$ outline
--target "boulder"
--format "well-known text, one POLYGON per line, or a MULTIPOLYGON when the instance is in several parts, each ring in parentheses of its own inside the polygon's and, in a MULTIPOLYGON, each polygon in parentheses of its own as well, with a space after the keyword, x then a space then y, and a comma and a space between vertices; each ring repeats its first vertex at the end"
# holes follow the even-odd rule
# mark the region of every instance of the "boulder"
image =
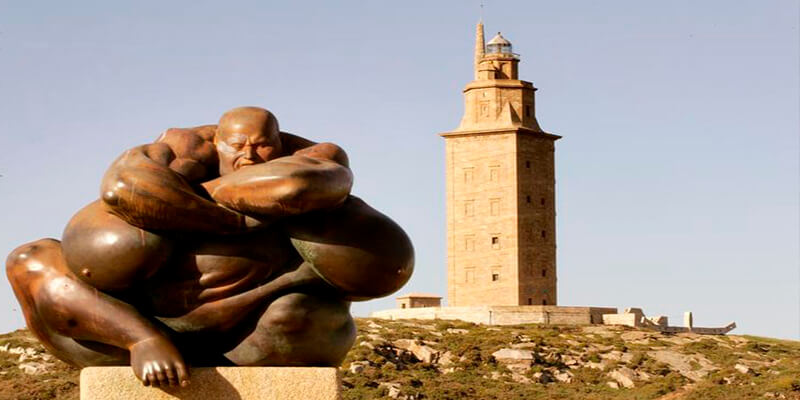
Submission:
POLYGON ((610 374, 607 375, 626 388, 633 388, 635 385, 634 381, 637 377, 636 372, 629 368, 625 367, 621 367, 609 373, 610 374))
POLYGON ((398 348, 411 352, 420 361, 428 363, 436 363, 439 358, 439 351, 436 350, 424 344, 419 344, 417 341, 408 339, 400 339, 393 342, 393 345, 398 348))

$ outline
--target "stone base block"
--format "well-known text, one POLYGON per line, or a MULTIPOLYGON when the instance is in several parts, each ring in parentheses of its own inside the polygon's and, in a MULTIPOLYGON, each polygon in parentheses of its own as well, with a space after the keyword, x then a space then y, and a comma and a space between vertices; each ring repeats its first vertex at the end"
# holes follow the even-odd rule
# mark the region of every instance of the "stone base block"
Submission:
POLYGON ((308 367, 235 367, 193 368, 190 372, 190 385, 184 388, 161 388, 145 387, 134 375, 130 367, 91 367, 82 369, 80 379, 80 400, 121 400, 144 399, 152 400, 171 399, 236 400, 279 400, 292 399, 315 400, 340 400, 340 384, 336 368, 308 367))

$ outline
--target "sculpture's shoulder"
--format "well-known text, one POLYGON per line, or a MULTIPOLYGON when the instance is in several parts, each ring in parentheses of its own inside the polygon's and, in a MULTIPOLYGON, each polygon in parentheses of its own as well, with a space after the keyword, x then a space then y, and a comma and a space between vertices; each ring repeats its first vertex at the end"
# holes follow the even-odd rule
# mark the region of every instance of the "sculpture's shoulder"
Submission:
POLYGON ((338 163, 349 168, 349 160, 347 155, 343 148, 336 144, 329 142, 318 143, 302 137, 286 132, 281 132, 281 141, 283 145, 285 155, 303 155, 318 158, 328 159, 338 163))

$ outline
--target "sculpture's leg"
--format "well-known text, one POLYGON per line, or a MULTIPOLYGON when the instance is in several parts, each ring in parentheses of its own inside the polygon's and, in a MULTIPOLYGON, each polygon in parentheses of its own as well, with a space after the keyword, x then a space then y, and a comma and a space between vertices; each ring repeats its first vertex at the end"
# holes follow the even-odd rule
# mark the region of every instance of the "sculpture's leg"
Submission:
POLYGON ((180 355, 168 339, 150 322, 129 305, 99 291, 77 278, 66 265, 59 240, 44 239, 18 247, 7 258, 7 276, 21 305, 29 327, 48 349, 61 359, 79 366, 119 364, 127 364, 130 355, 131 363, 137 376, 147 384, 163 385, 176 384, 187 379, 186 368, 180 355))
POLYGON ((326 281, 335 287, 349 300, 357 301, 386 296, 401 288, 410 277, 413 270, 414 260, 413 246, 405 232, 389 218, 371 207, 355 196, 350 196, 340 207, 329 210, 322 210, 287 219, 283 224, 294 246, 303 259, 326 281))
POLYGON ((224 355, 237 365, 282 365, 339 366, 355 340, 355 326, 349 311, 350 302, 303 293, 292 293, 280 297, 271 303, 259 319, 255 328, 237 347, 224 355))

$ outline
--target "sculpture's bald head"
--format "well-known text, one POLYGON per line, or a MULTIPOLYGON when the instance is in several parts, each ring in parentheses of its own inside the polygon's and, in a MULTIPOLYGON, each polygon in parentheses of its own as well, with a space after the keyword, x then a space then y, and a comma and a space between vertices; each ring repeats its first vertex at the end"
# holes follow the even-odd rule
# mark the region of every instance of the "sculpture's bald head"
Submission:
POLYGON ((282 151, 278 124, 277 120, 272 113, 265 109, 256 107, 239 107, 224 113, 219 122, 214 142, 217 148, 220 163, 219 167, 221 176, 227 174, 245 166, 265 162, 280 156, 282 151))

